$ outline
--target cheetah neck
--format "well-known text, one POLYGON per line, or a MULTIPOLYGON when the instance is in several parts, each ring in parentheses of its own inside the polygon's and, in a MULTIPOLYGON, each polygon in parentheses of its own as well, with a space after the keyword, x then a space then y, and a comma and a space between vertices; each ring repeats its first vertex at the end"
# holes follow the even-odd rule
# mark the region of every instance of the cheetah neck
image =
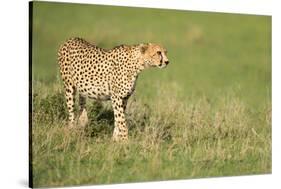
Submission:
POLYGON ((141 48, 140 50, 139 46, 135 46, 135 56, 137 57, 135 62, 136 64, 136 73, 138 74, 144 70, 148 68, 149 68, 148 64, 146 64, 146 62, 141 52, 141 48))

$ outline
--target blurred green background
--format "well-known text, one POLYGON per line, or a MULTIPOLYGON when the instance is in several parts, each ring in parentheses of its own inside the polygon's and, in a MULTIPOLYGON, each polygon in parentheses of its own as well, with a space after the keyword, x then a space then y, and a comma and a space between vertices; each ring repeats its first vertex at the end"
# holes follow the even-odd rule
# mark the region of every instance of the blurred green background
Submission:
POLYGON ((39 82, 48 85, 60 80, 57 63, 57 51, 60 45, 69 38, 74 36, 81 37, 104 48, 109 48, 122 44, 136 44, 144 42, 151 42, 163 44, 168 50, 168 56, 171 64, 165 69, 150 69, 143 72, 139 78, 136 91, 139 98, 152 99, 157 98, 158 85, 170 86, 171 90, 176 88, 182 100, 188 101, 195 98, 205 96, 214 104, 223 96, 231 92, 251 107, 255 109, 265 104, 267 100, 271 100, 271 16, 244 15, 186 11, 136 8, 109 6, 35 2, 33 12, 32 76, 34 85, 39 82))

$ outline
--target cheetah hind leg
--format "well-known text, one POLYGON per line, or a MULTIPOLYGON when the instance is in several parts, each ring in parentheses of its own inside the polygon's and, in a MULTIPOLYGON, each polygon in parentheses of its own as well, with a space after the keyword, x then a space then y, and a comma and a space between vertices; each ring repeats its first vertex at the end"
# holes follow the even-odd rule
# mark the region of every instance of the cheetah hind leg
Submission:
POLYGON ((76 91, 74 87, 71 85, 65 85, 65 96, 67 100, 67 106, 69 115, 68 116, 68 126, 69 128, 73 128, 75 127, 74 120, 74 111, 75 97, 74 99, 76 91))
POLYGON ((82 128, 86 127, 87 123, 88 125, 88 118, 86 109, 83 109, 79 117, 78 122, 78 126, 80 127, 84 127, 82 128))
POLYGON ((78 122, 78 126, 83 128, 87 126, 86 125, 88 124, 88 118, 86 109, 85 104, 86 106, 86 97, 84 97, 80 95, 79 96, 79 102, 80 108, 78 122))

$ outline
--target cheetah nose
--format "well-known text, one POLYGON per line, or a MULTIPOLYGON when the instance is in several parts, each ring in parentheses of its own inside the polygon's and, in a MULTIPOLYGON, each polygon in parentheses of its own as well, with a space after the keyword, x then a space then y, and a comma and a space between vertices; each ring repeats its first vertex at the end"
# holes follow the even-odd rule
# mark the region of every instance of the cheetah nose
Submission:
POLYGON ((165 61, 165 64, 168 65, 169 63, 169 61, 165 61))

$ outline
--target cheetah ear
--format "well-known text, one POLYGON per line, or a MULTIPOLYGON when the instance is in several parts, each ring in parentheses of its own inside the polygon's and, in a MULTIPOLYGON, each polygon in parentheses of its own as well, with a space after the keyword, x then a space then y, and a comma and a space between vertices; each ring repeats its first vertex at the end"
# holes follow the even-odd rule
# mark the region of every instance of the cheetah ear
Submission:
POLYGON ((147 50, 148 48, 148 45, 146 44, 141 44, 140 46, 140 50, 143 55, 147 50))

